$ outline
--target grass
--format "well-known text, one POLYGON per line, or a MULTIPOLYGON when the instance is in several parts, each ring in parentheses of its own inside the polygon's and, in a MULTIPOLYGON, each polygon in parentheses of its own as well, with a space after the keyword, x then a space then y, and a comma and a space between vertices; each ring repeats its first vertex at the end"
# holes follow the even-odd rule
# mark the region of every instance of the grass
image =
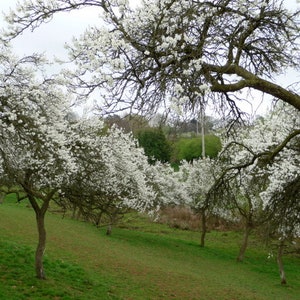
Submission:
MULTIPOLYGON (((183 137, 176 141, 173 147, 174 148, 175 158, 176 161, 180 161, 185 160, 190 161, 197 158, 201 157, 202 153, 202 137, 197 137, 187 138, 183 137)), ((218 136, 212 135, 205 135, 205 148, 206 156, 212 158, 216 157, 221 149, 221 142, 218 136)))
POLYGON ((274 300, 299 299, 300 291, 300 261, 295 257, 285 257, 285 264, 288 282, 288 286, 281 286, 275 261, 267 259, 267 249, 264 249, 253 239, 244 263, 235 263, 240 234, 235 232, 210 232, 207 238, 207 247, 199 248, 199 233, 169 228, 164 225, 149 222, 146 218, 138 218, 130 214, 121 226, 113 230, 112 236, 105 236, 105 229, 100 230, 89 224, 68 219, 55 214, 48 213, 46 219, 48 237, 45 258, 45 266, 48 279, 44 281, 36 280, 34 273, 34 252, 37 239, 34 212, 24 204, 18 205, 10 201, 5 201, 0 207, 0 299, 56 299, 129 299, 231 299, 252 299, 274 300))

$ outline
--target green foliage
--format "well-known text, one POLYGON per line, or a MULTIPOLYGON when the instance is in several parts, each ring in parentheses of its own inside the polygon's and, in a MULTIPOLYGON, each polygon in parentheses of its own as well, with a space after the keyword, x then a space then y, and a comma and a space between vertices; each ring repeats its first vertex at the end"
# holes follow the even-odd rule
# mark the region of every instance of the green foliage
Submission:
MULTIPOLYGON (((202 153, 202 141, 201 137, 195 137, 191 138, 181 138, 173 144, 173 156, 172 161, 178 162, 182 160, 192 161, 194 159, 201 157, 202 153)), ((218 154, 221 149, 221 141, 217 136, 213 135, 205 135, 205 151, 207 156, 211 158, 215 158, 218 154)))
POLYGON ((156 162, 154 161, 168 162, 170 161, 171 153, 171 149, 170 145, 165 136, 163 132, 160 128, 149 128, 139 131, 137 136, 139 143, 140 146, 144 148, 145 153, 148 157, 148 161, 152 164, 156 162))

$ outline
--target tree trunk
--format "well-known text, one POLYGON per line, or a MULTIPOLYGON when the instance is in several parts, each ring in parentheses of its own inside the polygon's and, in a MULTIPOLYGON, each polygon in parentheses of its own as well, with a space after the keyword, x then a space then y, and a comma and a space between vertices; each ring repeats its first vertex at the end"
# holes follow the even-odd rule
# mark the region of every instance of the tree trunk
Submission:
POLYGON ((106 235, 110 236, 112 232, 112 224, 110 224, 107 226, 106 235))
POLYGON ((96 213, 95 220, 95 224, 98 228, 100 226, 102 217, 102 212, 101 212, 97 214, 96 213))
POLYGON ((284 241, 285 240, 281 241, 278 247, 277 259, 277 263, 279 268, 279 271, 281 280, 281 284, 283 285, 287 284, 285 273, 284 269, 283 262, 282 258, 284 249, 284 241))
POLYGON ((35 258, 35 266, 36 274, 37 278, 42 279, 46 279, 43 263, 43 256, 45 251, 46 245, 46 238, 45 219, 45 215, 47 210, 49 206, 50 201, 55 192, 56 191, 52 191, 52 192, 43 199, 42 198, 43 204, 42 202, 41 208, 39 205, 34 196, 30 194, 28 194, 28 198, 35 212, 38 232, 38 244, 36 249, 35 258))
POLYGON ((115 216, 113 211, 109 216, 110 220, 110 223, 109 223, 107 228, 106 235, 111 235, 112 231, 112 227, 115 223, 116 219, 116 214, 115 216))
POLYGON ((238 262, 242 262, 244 260, 244 256, 248 245, 249 236, 251 231, 251 226, 248 221, 245 226, 245 229, 242 244, 240 248, 239 253, 237 259, 238 262))
POLYGON ((45 250, 46 244, 46 240, 45 219, 45 213, 37 213, 36 216, 37 225, 38 233, 38 244, 36 249, 35 258, 35 264, 36 274, 37 278, 42 279, 46 279, 43 263, 43 257, 45 250))
POLYGON ((205 209, 204 208, 201 212, 201 217, 202 227, 200 243, 200 247, 204 247, 205 245, 205 238, 207 230, 206 217, 205 209))
POLYGON ((75 219, 76 217, 77 207, 74 203, 72 206, 72 217, 70 218, 75 219))
POLYGON ((78 208, 77 215, 76 216, 76 220, 80 220, 81 216, 82 216, 82 212, 79 206, 78 208))

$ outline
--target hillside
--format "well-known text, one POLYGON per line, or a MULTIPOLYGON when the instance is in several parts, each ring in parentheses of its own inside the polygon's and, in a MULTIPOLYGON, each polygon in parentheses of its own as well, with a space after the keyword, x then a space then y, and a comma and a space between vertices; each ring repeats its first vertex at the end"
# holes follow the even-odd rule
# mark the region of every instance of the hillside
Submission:
POLYGON ((56 214, 48 213, 46 220, 48 235, 45 263, 47 281, 38 281, 34 276, 33 259, 37 236, 33 211, 24 204, 20 205, 10 202, 4 202, 0 207, 0 299, 105 299, 244 299, 283 299, 299 299, 300 289, 300 261, 290 256, 285 258, 288 286, 282 287, 279 283, 275 259, 267 259, 267 251, 252 241, 245 262, 238 264, 235 260, 240 234, 232 232, 212 232, 208 234, 207 247, 202 249, 198 245, 199 233, 195 232, 171 229, 164 225, 151 223, 145 218, 128 217, 121 227, 113 229, 113 234, 109 237, 105 235, 105 229, 99 229, 89 224, 68 219, 56 214))

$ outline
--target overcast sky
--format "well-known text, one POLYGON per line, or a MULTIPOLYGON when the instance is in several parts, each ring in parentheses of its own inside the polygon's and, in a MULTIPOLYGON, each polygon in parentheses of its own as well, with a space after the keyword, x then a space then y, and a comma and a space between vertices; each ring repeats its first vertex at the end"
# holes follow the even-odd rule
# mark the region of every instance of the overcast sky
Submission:
MULTIPOLYGON (((64 44, 71 41, 72 36, 76 36, 83 32, 85 28, 90 25, 96 25, 99 20, 100 8, 97 12, 97 9, 90 7, 68 13, 60 13, 55 15, 51 22, 43 24, 33 32, 27 31, 21 36, 15 39, 12 43, 15 51, 18 55, 31 54, 34 52, 45 52, 47 56, 51 59, 55 56, 62 57, 67 54, 64 48, 64 44)), ((0 9, 1 13, 0 24, 1 27, 6 26, 3 15, 3 12, 8 12, 10 8, 15 8, 17 0, 0 0, 0 9)))
MULTIPOLYGON (((101 10, 94 7, 90 7, 66 13, 60 13, 55 15, 52 21, 41 26, 33 32, 27 31, 21 36, 17 38, 12 42, 15 53, 21 56, 25 55, 29 55, 35 52, 41 53, 42 52, 46 54, 51 61, 54 57, 61 58, 66 57, 67 53, 64 48, 64 44, 70 42, 73 36, 77 36, 85 30, 90 25, 95 25, 99 24, 101 19, 99 17, 101 10)), ((10 8, 15 9, 17 0, 0 0, 0 28, 7 26, 4 21, 3 12, 8 12, 10 8)), ((296 81, 300 81, 300 74, 293 72, 280 77, 279 79, 281 84, 285 86, 296 81)), ((288 9, 293 10, 300 7, 296 0, 283 0, 288 9)), ((53 72, 59 69, 54 67, 53 72)), ((132 0, 132 2, 136 2, 139 0, 132 0)))
MULTIPOLYGON (((76 36, 83 32, 88 25, 95 25, 100 23, 99 15, 102 10, 98 10, 94 7, 90 7, 66 13, 60 13, 55 16, 52 21, 46 24, 42 24, 40 28, 37 29, 33 32, 27 31, 21 36, 17 38, 12 42, 16 53, 21 55, 26 54, 30 54, 34 52, 45 52, 50 59, 55 55, 60 57, 65 55, 64 44, 71 40, 72 36, 76 36)), ((10 8, 15 8, 17 0, 0 0, 0 12, 2 12, 0 16, 0 27, 7 26, 3 19, 3 12, 8 12, 10 8)), ((297 5, 297 0, 285 0, 286 5, 291 9, 296 9, 297 5)))

